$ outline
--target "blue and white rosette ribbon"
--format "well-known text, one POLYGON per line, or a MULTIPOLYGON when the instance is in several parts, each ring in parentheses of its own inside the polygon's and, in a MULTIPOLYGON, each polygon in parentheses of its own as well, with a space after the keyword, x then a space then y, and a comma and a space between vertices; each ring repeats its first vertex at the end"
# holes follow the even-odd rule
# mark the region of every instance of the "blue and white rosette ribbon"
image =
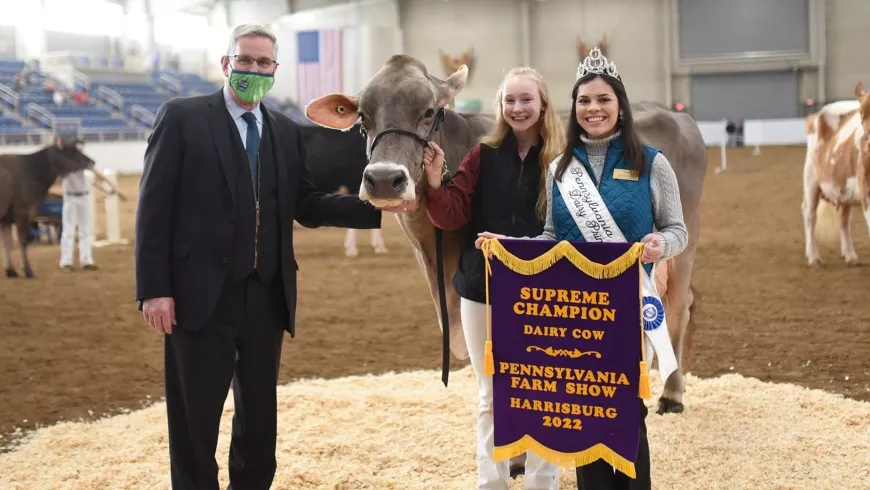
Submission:
POLYGON ((652 360, 654 356, 658 359, 658 368, 663 384, 670 374, 677 369, 678 363, 671 342, 667 326, 667 320, 665 314, 665 309, 661 300, 653 279, 657 265, 652 268, 650 275, 642 270, 642 292, 641 315, 646 341, 644 347, 647 361, 652 367, 652 360))
POLYGON ((644 331, 651 331, 657 329, 662 325, 665 317, 664 307, 661 301, 657 298, 653 296, 644 296, 642 304, 642 312, 644 331))

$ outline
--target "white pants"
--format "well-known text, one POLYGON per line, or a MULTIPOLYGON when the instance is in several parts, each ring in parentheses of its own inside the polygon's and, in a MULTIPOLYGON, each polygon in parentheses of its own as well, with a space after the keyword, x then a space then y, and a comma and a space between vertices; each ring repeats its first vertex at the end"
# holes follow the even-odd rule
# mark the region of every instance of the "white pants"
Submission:
POLYGON ((62 211, 62 230, 60 244, 61 250, 60 267, 73 266, 73 258, 76 228, 78 229, 79 251, 79 260, 80 266, 93 264, 92 247, 90 239, 91 219, 88 196, 65 196, 62 211))
MULTIPOLYGON (((461 312, 462 324, 472 366, 479 385, 478 435, 477 448, 478 490, 509 490, 510 484, 509 459, 499 462, 493 461, 494 434, 493 407, 493 385, 492 376, 484 374, 484 353, 486 337, 486 305, 461 298, 461 312)), ((526 456, 524 486, 525 490, 559 490, 559 467, 545 462, 531 451, 527 451, 526 456)))

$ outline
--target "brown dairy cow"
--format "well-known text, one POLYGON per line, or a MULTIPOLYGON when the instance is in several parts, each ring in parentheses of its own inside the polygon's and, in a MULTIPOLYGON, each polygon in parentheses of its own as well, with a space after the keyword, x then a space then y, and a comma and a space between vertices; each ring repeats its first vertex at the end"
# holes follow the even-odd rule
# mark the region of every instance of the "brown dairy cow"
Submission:
MULTIPOLYGON (((448 169, 454 173, 465 154, 491 129, 494 119, 489 115, 456 113, 444 107, 464 88, 468 70, 464 65, 444 81, 431 75, 422 63, 408 55, 395 55, 378 71, 356 97, 344 94, 327 94, 313 101, 306 108, 307 117, 318 124, 345 131, 361 119, 370 152, 359 196, 378 205, 416 199, 421 203, 415 211, 396 216, 411 244, 427 281, 440 320, 435 247, 435 229, 426 214, 425 190, 427 185, 421 162, 426 139, 430 137, 444 149, 448 169), (444 116, 438 132, 434 130, 444 116)), ((688 115, 672 112, 660 104, 639 102, 634 109, 636 125, 644 142, 662 150, 672 164, 678 179, 686 223, 689 233, 689 242, 684 252, 660 268, 667 279, 667 292, 663 295, 669 327, 677 358, 682 367, 684 339, 690 323, 690 309, 694 300, 691 277, 700 226, 700 197, 707 164, 706 150, 698 126, 688 115)), ((460 360, 468 357, 460 321, 459 298, 451 284, 458 262, 462 230, 455 232, 444 231, 444 274, 449 318, 450 349, 460 360)), ((682 411, 683 374, 679 369, 669 378, 659 405, 659 413, 682 411)))
POLYGON ((836 209, 837 213, 842 257, 847 265, 858 265, 858 257, 852 242, 851 227, 851 216, 854 206, 860 206, 863 210, 865 219, 870 226, 870 127, 870 96, 859 81, 855 89, 856 101, 840 101, 825 105, 819 112, 807 117, 807 149, 803 175, 803 196, 802 209, 805 237, 805 255, 809 265, 820 265, 821 261, 814 234, 817 218, 817 210, 821 199, 836 209))
POLYGON ((3 245, 5 273, 7 277, 19 277, 13 266, 11 257, 12 243, 12 226, 15 224, 21 256, 22 266, 26 277, 34 278, 27 254, 29 228, 35 214, 36 207, 46 198, 49 189, 57 179, 75 171, 92 167, 95 162, 80 151, 78 146, 81 142, 71 139, 58 138, 55 143, 31 154, 0 154, 0 237, 3 245))

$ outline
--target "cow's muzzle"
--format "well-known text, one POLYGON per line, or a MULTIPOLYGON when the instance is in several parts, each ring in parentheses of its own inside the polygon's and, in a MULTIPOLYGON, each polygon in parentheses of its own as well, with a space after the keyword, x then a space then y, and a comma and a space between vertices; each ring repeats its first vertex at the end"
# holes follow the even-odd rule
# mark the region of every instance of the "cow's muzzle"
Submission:
POLYGON ((368 166, 363 173, 363 196, 371 200, 376 199, 385 199, 389 200, 398 199, 411 199, 415 196, 409 194, 414 192, 413 186, 409 186, 410 178, 408 170, 403 166, 393 163, 375 163, 368 166))

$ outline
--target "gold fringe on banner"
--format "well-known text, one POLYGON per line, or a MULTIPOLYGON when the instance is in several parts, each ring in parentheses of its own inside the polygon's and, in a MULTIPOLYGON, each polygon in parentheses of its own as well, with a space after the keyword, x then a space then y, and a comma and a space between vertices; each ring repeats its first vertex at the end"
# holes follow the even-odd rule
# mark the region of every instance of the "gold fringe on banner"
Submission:
POLYGON ((643 251, 643 243, 635 243, 626 253, 607 264, 596 263, 590 260, 567 241, 561 241, 543 254, 531 260, 520 259, 505 249, 503 245, 496 239, 485 239, 482 244, 482 250, 488 263, 490 253, 497 258, 507 267, 513 271, 525 275, 532 275, 537 274, 549 268, 562 258, 566 258, 579 269, 591 277, 598 279, 614 278, 621 274, 637 263, 643 251))
POLYGON ((530 450, 546 461, 557 466, 570 467, 584 466, 600 459, 604 460, 618 470, 631 478, 637 478, 634 464, 621 456, 602 443, 597 444, 583 451, 575 453, 564 453, 547 448, 530 436, 526 435, 519 440, 511 444, 494 448, 493 459, 497 461, 502 461, 525 453, 530 450))
MULTIPOLYGON (((487 238, 482 241, 481 250, 484 255, 486 271, 486 319, 487 339, 485 343, 484 370, 486 375, 494 375, 494 359, 492 351, 491 318, 489 279, 492 273, 490 262, 491 256, 495 256, 507 267, 513 271, 525 275, 534 275, 546 270, 562 258, 566 258, 577 268, 591 277, 598 279, 615 278, 633 266, 637 266, 640 274, 643 273, 639 260, 645 245, 641 242, 634 243, 631 248, 621 256, 606 264, 594 262, 581 253, 569 242, 564 240, 559 242, 548 251, 533 259, 528 260, 520 259, 505 249, 498 239, 487 238)), ((641 308, 640 328, 641 332, 641 355, 639 385, 639 397, 646 399, 651 397, 647 362, 645 358, 643 321, 642 314, 642 294, 640 294, 641 308)))

